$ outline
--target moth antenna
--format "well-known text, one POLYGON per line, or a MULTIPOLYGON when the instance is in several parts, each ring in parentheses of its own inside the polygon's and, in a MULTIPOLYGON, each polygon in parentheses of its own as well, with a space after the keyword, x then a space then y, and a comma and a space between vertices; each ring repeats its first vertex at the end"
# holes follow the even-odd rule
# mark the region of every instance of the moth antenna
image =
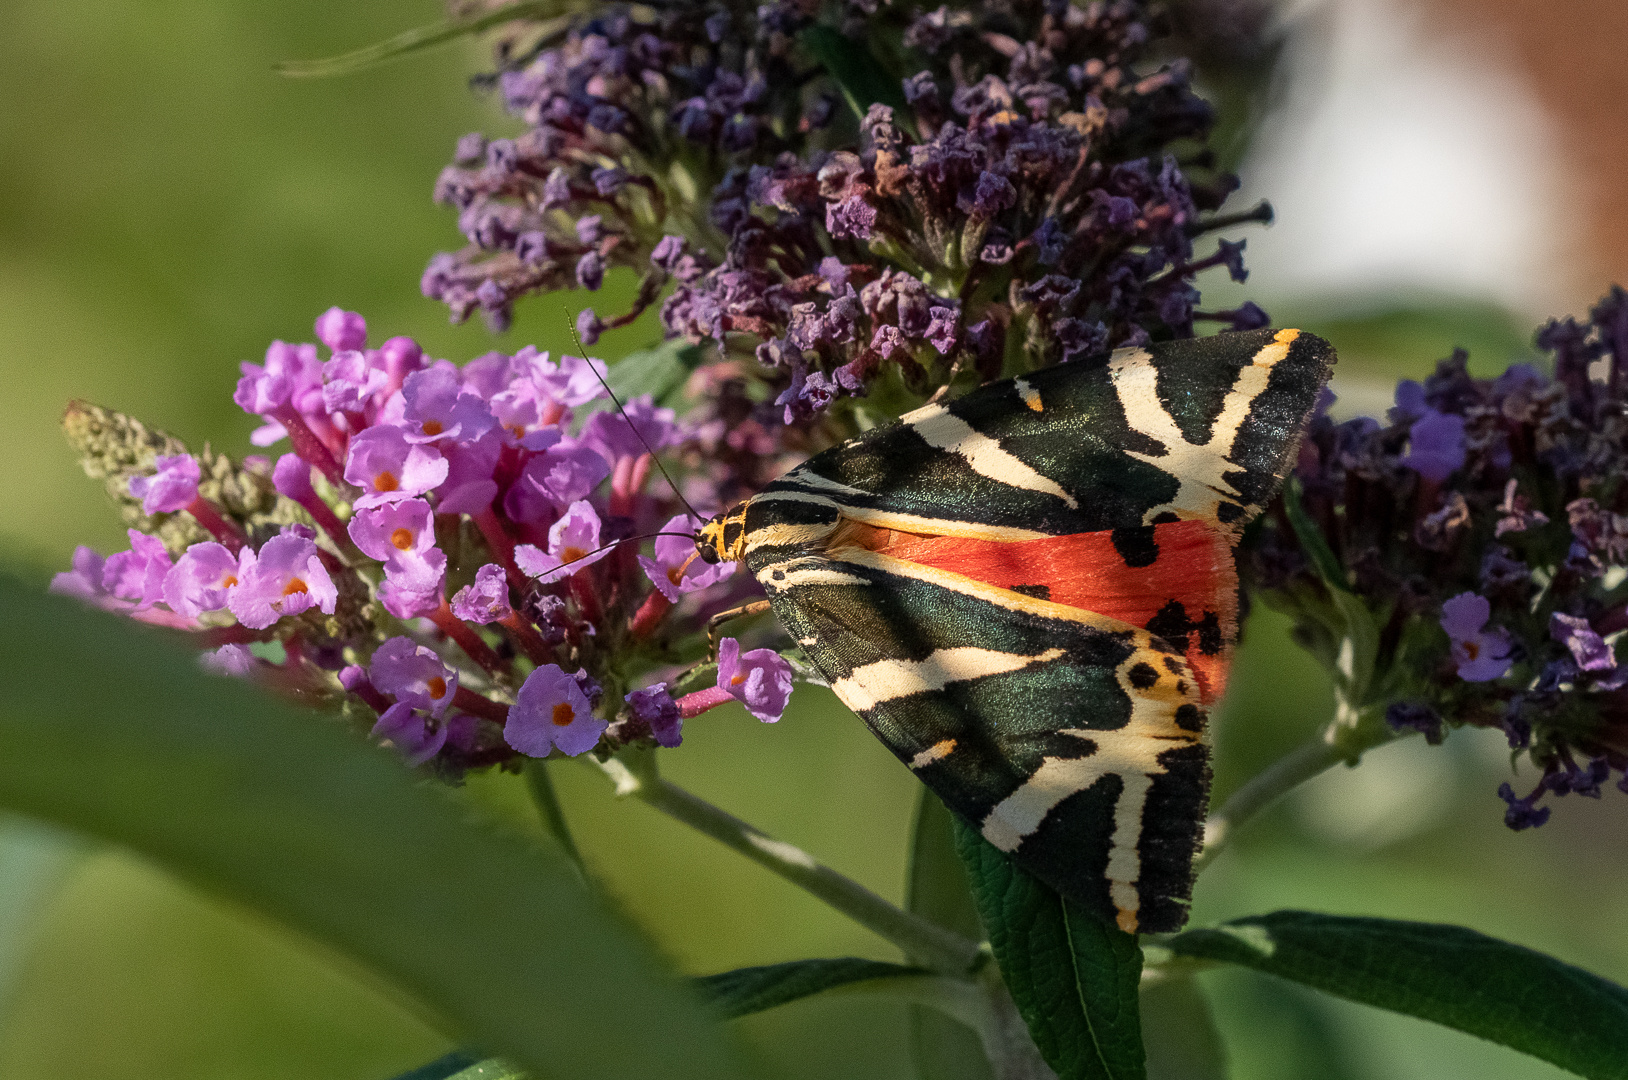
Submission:
POLYGON ((574 559, 562 563, 561 567, 570 566, 577 562, 589 559, 601 552, 621 545, 626 543, 655 537, 668 536, 681 538, 694 541, 695 536, 687 533, 659 531, 650 533, 627 537, 602 545, 574 559))
MULTIPOLYGON (((657 468, 675 495, 692 519, 703 523, 706 519, 690 505, 665 468, 659 456, 644 438, 625 410, 621 402, 607 381, 597 370, 581 342, 568 308, 564 308, 568 317, 568 326, 580 355, 594 374, 635 436, 645 446, 657 468)), ((657 533, 648 536, 664 535, 657 533)))

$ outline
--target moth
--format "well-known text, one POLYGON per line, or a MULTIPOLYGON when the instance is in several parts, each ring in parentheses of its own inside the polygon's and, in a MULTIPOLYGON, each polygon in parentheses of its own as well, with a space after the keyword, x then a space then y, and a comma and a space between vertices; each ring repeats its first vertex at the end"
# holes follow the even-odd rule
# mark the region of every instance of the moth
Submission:
POLYGON ((706 522, 696 536, 702 559, 742 561, 763 586, 780 621, 846 705, 958 816, 1038 878, 1129 932, 1172 932, 1185 924, 1210 784, 1207 712, 1224 690, 1237 633, 1238 585, 1234 551, 1244 527, 1270 501, 1291 463, 1335 355, 1326 340, 1293 330, 1262 330, 1134 347, 984 386, 946 404, 930 404, 811 458, 747 501, 706 522))

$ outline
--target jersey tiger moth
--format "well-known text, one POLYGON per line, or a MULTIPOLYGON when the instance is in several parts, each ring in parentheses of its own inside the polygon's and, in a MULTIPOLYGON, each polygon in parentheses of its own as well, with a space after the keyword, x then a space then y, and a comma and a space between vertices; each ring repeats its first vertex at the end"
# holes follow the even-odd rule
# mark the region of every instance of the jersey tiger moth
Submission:
POLYGON ((947 404, 931 404, 819 454, 703 526, 696 541, 704 559, 742 561, 766 590, 775 613, 844 703, 959 816, 1041 880, 1131 932, 1173 932, 1185 923, 1211 778, 1206 713, 1222 694, 1237 633, 1238 583, 1233 552, 1244 526, 1269 502, 1290 466, 1335 354, 1325 340, 1293 330, 1262 330, 1135 347, 987 385, 947 404))

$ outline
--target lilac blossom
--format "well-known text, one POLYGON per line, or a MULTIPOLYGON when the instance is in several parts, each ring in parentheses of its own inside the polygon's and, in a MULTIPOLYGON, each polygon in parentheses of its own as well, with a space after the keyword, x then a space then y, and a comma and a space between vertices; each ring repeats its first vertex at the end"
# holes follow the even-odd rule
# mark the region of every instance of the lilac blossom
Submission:
POLYGON ((611 465, 590 446, 573 445, 550 448, 527 462, 517 482, 511 486, 506 496, 507 513, 516 520, 531 521, 549 516, 553 511, 586 499, 601 482, 611 474, 611 465))
POLYGON ((201 474, 199 463, 189 453, 172 456, 161 456, 156 459, 156 472, 152 475, 133 475, 128 482, 129 495, 141 499, 143 512, 149 514, 183 510, 198 497, 198 486, 201 474))
POLYGON ((106 592, 118 599, 134 603, 137 610, 143 610, 164 600, 164 581, 173 564, 161 539, 131 529, 127 531, 132 549, 109 556, 104 564, 101 583, 106 592))
POLYGON ((433 367, 415 372, 407 377, 402 389, 403 403, 402 429, 409 444, 441 441, 473 443, 496 426, 496 419, 484 400, 476 394, 464 392, 456 372, 445 368, 433 367))
POLYGON ((664 524, 654 542, 654 558, 640 555, 638 561, 648 577, 666 599, 676 603, 683 594, 699 591, 727 578, 735 572, 735 564, 727 562, 708 564, 697 557, 693 537, 701 523, 689 515, 682 514, 672 518, 664 524))
POLYGON ((1466 459, 1465 436, 1465 421, 1462 416, 1429 411, 1411 426, 1409 434, 1410 449, 1400 463, 1429 480, 1441 482, 1464 465, 1466 459))
POLYGON ((458 687, 458 670, 446 665, 434 651, 398 635, 381 644, 374 653, 368 669, 368 678, 380 692, 393 696, 398 702, 429 712, 434 718, 440 718, 452 701, 458 687))
POLYGON ((1507 672, 1513 663, 1510 657, 1512 642, 1509 632, 1501 628, 1485 629, 1491 614, 1491 604, 1484 596, 1471 592, 1465 592, 1448 600, 1443 604, 1440 622, 1452 642, 1452 653, 1459 677, 1467 681, 1482 682, 1499 678, 1507 672))
POLYGON ((608 726, 607 722, 595 716, 579 681, 554 664, 545 664, 534 670, 519 690, 504 729, 505 740, 518 751, 532 757, 546 757, 555 747, 568 756, 576 756, 594 747, 608 726))
POLYGON ((386 564, 387 571, 393 564, 410 566, 435 546, 433 511, 424 499, 409 499, 401 502, 385 504, 357 511, 348 526, 349 536, 365 554, 386 564))
POLYGON ((549 583, 579 572, 608 555, 612 549, 600 547, 601 520, 590 503, 581 500, 570 505, 562 517, 549 529, 549 544, 546 552, 533 545, 521 545, 515 549, 515 560, 523 572, 543 583, 549 583))
POLYGON ((176 613, 193 617, 205 612, 217 611, 226 607, 232 589, 239 585, 246 563, 254 559, 251 550, 245 547, 239 555, 235 555, 219 543, 205 542, 192 545, 166 574, 163 585, 164 602, 176 613))
POLYGON ((365 319, 358 313, 346 311, 336 306, 327 310, 316 320, 314 328, 317 338, 335 352, 364 349, 366 344, 367 330, 365 319))
POLYGON ((772 649, 757 649, 742 653, 738 640, 726 637, 719 643, 717 686, 742 703, 753 716, 766 724, 779 721, 789 700, 793 684, 792 668, 788 662, 772 649))
POLYGON ((228 592, 228 608, 241 624, 252 629, 265 629, 285 616, 296 615, 315 607, 326 614, 333 614, 337 600, 337 589, 318 555, 316 545, 308 538, 292 533, 284 533, 270 539, 257 553, 245 548, 238 575, 239 583, 228 592))
POLYGON ((472 443, 441 444, 440 449, 448 467, 445 480, 434 489, 437 501, 437 512, 443 514, 478 513, 491 505, 499 490, 494 474, 503 448, 502 437, 495 431, 490 431, 472 443))
POLYGON ((351 441, 345 467, 345 479, 363 489, 363 495, 354 502, 358 509, 414 498, 429 492, 447 479, 449 467, 444 457, 432 447, 410 444, 403 433, 395 427, 381 425, 369 428, 351 441))

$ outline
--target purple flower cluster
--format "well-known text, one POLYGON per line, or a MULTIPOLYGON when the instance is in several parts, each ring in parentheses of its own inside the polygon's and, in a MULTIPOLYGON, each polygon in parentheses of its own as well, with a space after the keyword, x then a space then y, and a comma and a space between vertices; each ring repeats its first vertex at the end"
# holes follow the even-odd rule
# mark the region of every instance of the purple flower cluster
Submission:
POLYGON ((1394 728, 1421 730, 1437 742, 1445 725, 1499 726, 1542 772, 1537 786, 1523 797, 1504 784, 1507 824, 1518 829, 1540 824, 1550 816, 1544 795, 1598 794, 1612 773, 1628 792, 1628 663, 1619 663, 1615 643, 1628 626, 1628 420, 1628 293, 1617 286, 1591 311, 1589 322, 1553 321, 1536 335, 1537 347, 1553 357, 1553 376, 1519 363, 1494 380, 1470 377, 1462 350, 1440 364, 1429 380, 1401 383, 1387 424, 1360 418, 1339 425, 1322 415, 1313 420, 1296 472, 1301 507, 1317 537, 1297 532, 1290 506, 1280 502, 1249 551, 1246 570, 1252 584, 1301 614, 1301 631, 1323 654, 1338 649, 1325 630, 1330 590, 1306 544, 1325 544, 1379 625, 1378 669, 1369 684, 1390 703, 1386 718, 1394 728))
MULTIPOLYGON (((577 755, 601 744, 618 710, 624 716, 609 744, 637 737, 677 746, 681 721, 702 711, 695 693, 666 709, 661 685, 628 694, 627 673, 673 666, 673 638, 698 639, 703 620, 730 600, 734 566, 699 562, 692 537, 700 521, 675 511, 673 494, 649 482, 654 454, 677 449, 693 437, 671 411, 638 397, 621 409, 605 407, 601 361, 536 352, 490 353, 462 366, 428 358, 406 337, 370 349, 362 316, 334 308, 315 324, 322 345, 273 343, 263 365, 245 363, 234 399, 264 422, 254 440, 265 447, 287 438, 293 449, 276 460, 252 458, 254 473, 302 519, 272 530, 200 495, 201 463, 190 453, 159 454, 126 481, 127 494, 158 528, 171 515, 187 514, 214 539, 168 547, 161 536, 131 529, 131 549, 105 558, 83 546, 52 588, 138 619, 193 632, 212 670, 264 679, 315 701, 325 696, 365 704, 377 715, 372 731, 416 764, 433 760, 451 770, 554 752, 577 755), (653 557, 618 541, 657 533, 653 557)), ((777 720, 789 694, 791 668, 770 650, 741 654, 730 639, 720 663, 720 687, 702 705, 740 699, 759 719, 777 720)), ((109 465, 87 449, 87 469, 103 476, 109 465)), ((702 476, 690 488, 714 509, 702 476)))
POLYGON ((422 286, 461 319, 478 309, 505 326, 518 295, 600 283, 606 265, 626 265, 643 275, 633 310, 608 322, 585 310, 578 326, 590 344, 604 327, 626 323, 672 286, 661 312, 668 335, 718 343, 730 376, 767 385, 749 419, 761 429, 807 421, 842 397, 863 396, 880 373, 894 370, 918 397, 958 378, 965 384, 1155 338, 1191 336, 1196 319, 1216 319, 1241 330, 1266 324, 1252 303, 1230 312, 1198 312, 1194 275, 1217 266, 1243 281, 1240 240, 1197 255, 1195 237, 1260 215, 1210 216, 1236 185, 1232 176, 1178 164, 1170 147, 1207 137, 1212 111, 1192 92, 1185 60, 1152 66, 1158 26, 1140 0, 1072 4, 1021 0, 996 6, 849 5, 829 24, 805 4, 659 8, 648 20, 619 3, 497 76, 505 105, 530 127, 513 141, 467 136, 437 186, 437 198, 458 208, 468 248, 432 259, 422 286))

